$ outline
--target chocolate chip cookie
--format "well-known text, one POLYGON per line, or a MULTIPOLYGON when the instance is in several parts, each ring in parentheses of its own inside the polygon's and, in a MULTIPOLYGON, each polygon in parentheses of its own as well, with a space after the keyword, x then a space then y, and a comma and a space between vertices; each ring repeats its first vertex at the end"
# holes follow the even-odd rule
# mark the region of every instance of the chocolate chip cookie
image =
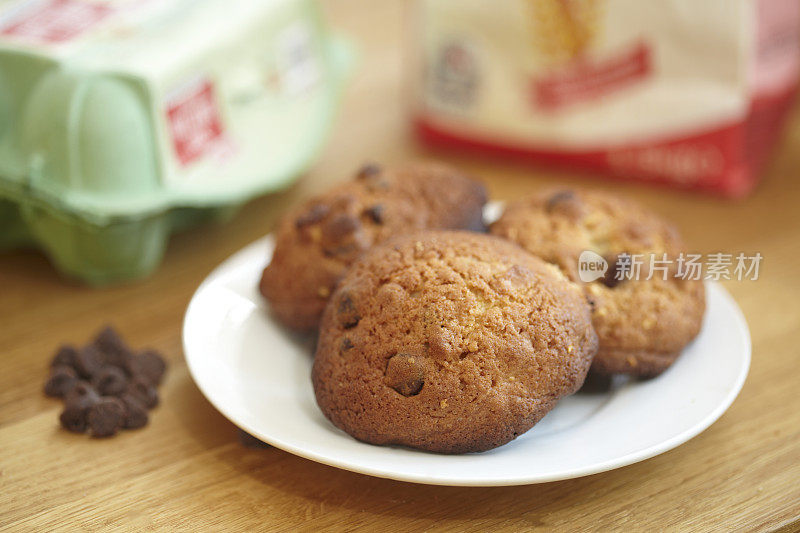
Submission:
POLYGON ((504 213, 491 227, 492 233, 515 242, 530 252, 559 267, 571 280, 582 285, 588 300, 593 308, 592 319, 601 344, 591 369, 601 374, 624 373, 642 377, 659 375, 675 361, 683 349, 699 332, 705 307, 705 294, 702 282, 678 277, 676 260, 684 248, 681 238, 673 226, 638 204, 609 194, 591 191, 551 190, 507 205, 504 213), (584 251, 594 252, 609 264, 605 275, 593 281, 582 283, 578 270, 579 258, 584 251), (640 257, 638 280, 634 265, 636 256, 640 257))
POLYGON ((529 430, 563 397, 580 388, 598 345, 591 323, 589 307, 580 290, 556 269, 509 242, 488 235, 458 231, 433 231, 397 237, 369 251, 347 271, 324 311, 312 375, 317 402, 324 414, 337 426, 361 441, 382 445, 401 445, 442 453, 478 452, 500 446, 529 430))
POLYGON ((326 303, 337 282, 349 265, 372 246, 394 235, 422 229, 458 229, 483 230, 482 209, 486 201, 486 193, 483 186, 450 167, 438 164, 416 164, 397 168, 385 168, 368 164, 359 170, 354 180, 342 184, 322 195, 308 201, 283 219, 276 232, 276 244, 272 260, 263 273, 260 285, 261 292, 268 301, 275 316, 284 324, 299 331, 316 328, 326 303))

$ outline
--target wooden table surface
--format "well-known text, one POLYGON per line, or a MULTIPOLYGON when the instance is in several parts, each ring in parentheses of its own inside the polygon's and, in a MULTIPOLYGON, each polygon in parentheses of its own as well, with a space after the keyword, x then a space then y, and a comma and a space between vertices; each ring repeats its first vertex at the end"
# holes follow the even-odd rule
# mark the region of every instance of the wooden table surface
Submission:
POLYGON ((237 429, 209 404, 190 378, 181 349, 181 320, 190 296, 206 275, 230 254, 271 230, 279 213, 321 187, 344 178, 366 158, 391 163, 415 157, 441 156, 484 178, 494 198, 511 198, 552 182, 586 184, 592 179, 498 162, 427 153, 416 146, 408 134, 403 85, 403 5, 398 2, 371 2, 367 11, 363 2, 340 0, 325 5, 334 24, 358 41, 362 56, 331 139, 313 170, 287 192, 253 201, 229 224, 202 227, 174 236, 160 271, 145 281, 107 289, 92 289, 63 281, 40 253, 23 251, 0 255, 0 528, 19 530, 139 528, 222 529, 419 529, 484 530, 491 528, 652 529, 800 529, 800 393, 798 389, 798 335, 800 331, 800 224, 797 216, 800 199, 800 115, 797 111, 761 186, 748 200, 734 202, 669 190, 601 181, 599 186, 623 190, 677 221, 692 248, 699 251, 761 252, 764 257, 759 281, 725 283, 747 316, 753 337, 753 360, 748 380, 733 406, 710 428, 681 447, 636 465, 574 480, 509 488, 461 488, 425 486, 359 475, 308 461, 276 449, 245 449, 237 440, 237 429), (112 440, 96 440, 58 430, 59 402, 44 397, 41 390, 51 352, 63 341, 84 342, 105 322, 113 322, 134 346, 152 346, 168 354, 171 369, 161 390, 163 401, 145 430, 124 432, 112 440))

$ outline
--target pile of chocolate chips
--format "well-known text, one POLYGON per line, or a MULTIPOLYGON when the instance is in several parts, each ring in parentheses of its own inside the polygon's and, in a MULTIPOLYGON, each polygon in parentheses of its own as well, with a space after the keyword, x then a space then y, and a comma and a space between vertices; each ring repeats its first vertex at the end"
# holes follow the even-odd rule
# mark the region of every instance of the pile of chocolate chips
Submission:
POLYGON ((60 416, 61 425, 71 432, 84 433, 88 430, 95 437, 110 437, 122 429, 138 429, 148 424, 148 411, 159 403, 157 387, 161 382, 166 369, 166 363, 161 355, 151 350, 136 352, 130 349, 113 328, 105 326, 90 344, 80 348, 69 345, 62 346, 51 361, 49 378, 43 390, 47 395, 64 399, 64 409, 60 416))

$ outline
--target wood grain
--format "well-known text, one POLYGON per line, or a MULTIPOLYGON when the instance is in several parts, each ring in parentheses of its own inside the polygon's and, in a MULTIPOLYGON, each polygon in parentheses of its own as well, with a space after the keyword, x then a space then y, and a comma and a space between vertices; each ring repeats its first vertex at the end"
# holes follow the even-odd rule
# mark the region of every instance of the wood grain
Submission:
POLYGON ((679 448, 636 465, 580 479, 529 486, 491 489, 434 487, 378 479, 334 469, 274 449, 250 450, 238 445, 235 428, 210 406, 190 379, 182 356, 180 338, 182 314, 192 293, 208 272, 228 255, 269 231, 281 212, 313 191, 345 176, 367 158, 392 163, 414 157, 442 156, 484 178, 495 198, 511 198, 553 182, 587 184, 592 178, 423 151, 408 136, 403 78, 403 2, 326 2, 332 22, 355 38, 362 55, 331 140, 314 169, 286 192, 251 202, 230 224, 201 227, 173 237, 163 267, 148 280, 108 289, 91 289, 62 281, 40 253, 23 251, 0 255, 0 525, 11 530, 101 529, 274 530, 346 529, 351 530, 623 529, 628 530, 800 530, 800 395, 797 391, 800 278, 800 223, 796 212, 800 194, 800 115, 797 111, 760 188, 748 199, 736 202, 641 186, 597 181, 601 187, 621 189, 677 221, 693 249, 701 251, 761 252, 765 257, 760 281, 725 284, 743 309, 752 330, 753 360, 750 375, 739 398, 717 424, 679 448), (134 345, 150 345, 169 355, 171 369, 162 390, 163 402, 146 430, 126 432, 107 442, 60 432, 56 420, 59 404, 40 393, 48 358, 61 341, 86 341, 104 322, 113 322, 134 345))

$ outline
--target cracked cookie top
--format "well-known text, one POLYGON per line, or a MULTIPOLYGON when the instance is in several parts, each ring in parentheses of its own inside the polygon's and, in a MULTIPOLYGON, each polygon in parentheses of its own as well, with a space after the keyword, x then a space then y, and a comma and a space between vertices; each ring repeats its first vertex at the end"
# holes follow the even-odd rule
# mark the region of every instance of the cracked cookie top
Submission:
POLYGON ((676 229, 666 221, 635 202, 599 191, 550 190, 507 204, 503 214, 491 227, 491 233, 517 243, 524 249, 557 266, 571 279, 582 287, 592 307, 592 320, 601 344, 592 369, 603 374, 625 373, 645 377, 655 376, 670 366, 684 347, 699 333, 705 308, 705 295, 702 281, 679 278, 676 260, 685 247, 676 229), (606 259, 609 267, 605 276, 586 284, 580 280, 578 268, 580 254, 587 249, 606 259), (641 257, 638 279, 628 279, 633 272, 618 276, 624 254, 641 257), (650 271, 650 257, 665 264, 662 272, 650 271))
POLYGON ((503 239, 466 232, 426 232, 394 238, 369 252, 351 267, 334 293, 324 313, 312 377, 318 403, 329 420, 358 439, 377 444, 395 444, 448 453, 479 451, 499 446, 528 430, 555 405, 558 399, 580 388, 598 345, 590 322, 589 308, 580 290, 568 281, 558 270, 503 239))
POLYGON ((268 299, 275 314, 286 326, 302 330, 316 327, 325 304, 336 283, 348 266, 366 250, 394 235, 425 229, 458 229, 483 230, 482 209, 486 201, 486 193, 483 186, 450 167, 440 164, 420 163, 387 169, 374 165, 363 166, 353 180, 340 184, 322 195, 312 199, 286 215, 276 231, 276 245, 271 262, 264 271, 260 285, 261 292, 268 299))

